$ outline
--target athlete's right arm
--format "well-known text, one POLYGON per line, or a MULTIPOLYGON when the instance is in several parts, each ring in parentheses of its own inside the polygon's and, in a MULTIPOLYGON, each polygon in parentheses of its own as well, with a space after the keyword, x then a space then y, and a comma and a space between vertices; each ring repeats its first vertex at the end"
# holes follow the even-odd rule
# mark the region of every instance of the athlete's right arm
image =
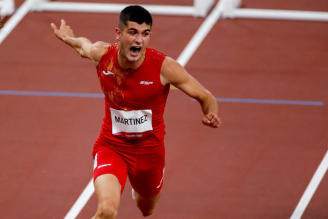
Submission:
POLYGON ((73 31, 70 26, 66 24, 65 20, 62 19, 61 22, 59 29, 57 27, 54 23, 51 23, 51 26, 57 38, 61 40, 70 46, 78 52, 82 57, 87 58, 91 60, 97 64, 102 56, 103 55, 110 44, 105 42, 100 41, 93 43, 88 39, 84 37, 75 37, 73 31))

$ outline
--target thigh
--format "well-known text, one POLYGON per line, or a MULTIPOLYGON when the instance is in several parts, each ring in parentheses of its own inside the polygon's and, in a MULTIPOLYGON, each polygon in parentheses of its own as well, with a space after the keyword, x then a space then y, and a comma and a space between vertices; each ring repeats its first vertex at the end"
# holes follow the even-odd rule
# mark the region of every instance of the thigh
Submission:
MULTIPOLYGON (((96 184, 97 180, 100 176, 107 175, 113 175, 119 184, 121 193, 123 192, 127 176, 127 168, 126 164, 118 154, 114 151, 106 147, 103 147, 98 149, 95 154, 94 163, 94 171, 93 175, 95 184, 96 184)), ((114 180, 109 181, 107 176, 105 181, 115 185, 116 181, 114 180)))
POLYGON ((109 209, 117 211, 118 207, 119 208, 121 192, 121 186, 118 179, 115 175, 111 174, 105 174, 98 176, 94 183, 95 191, 98 201, 98 206, 97 213, 101 213, 102 212, 106 210, 104 209, 109 209))
POLYGON ((151 198, 157 196, 160 192, 163 185, 163 181, 165 168, 165 155, 164 146, 162 146, 149 151, 139 152, 136 159, 136 164, 135 168, 133 172, 129 173, 129 178, 132 186, 139 195, 144 198, 151 198))

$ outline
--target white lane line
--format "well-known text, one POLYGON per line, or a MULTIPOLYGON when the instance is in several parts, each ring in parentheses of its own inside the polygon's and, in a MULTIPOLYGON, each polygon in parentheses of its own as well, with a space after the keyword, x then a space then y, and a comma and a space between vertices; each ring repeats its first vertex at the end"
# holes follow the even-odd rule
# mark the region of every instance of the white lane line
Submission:
MULTIPOLYGON (((223 10, 221 5, 220 2, 225 2, 222 0, 218 3, 217 3, 216 7, 206 19, 183 51, 177 60, 180 64, 184 66, 189 60, 195 52, 199 46, 205 38, 216 22, 219 18, 223 10)), ((91 180, 88 185, 70 210, 65 217, 65 219, 72 219, 76 218, 85 205, 87 203, 94 191, 94 188, 92 184, 94 180, 91 180)))
POLYGON ((94 192, 93 180, 92 178, 77 200, 69 211, 64 218, 65 219, 73 219, 77 217, 80 212, 84 207, 94 192))
POLYGON ((311 199, 319 185, 322 179, 327 171, 328 167, 328 151, 327 151, 323 159, 315 173, 310 182, 303 195, 293 213, 290 219, 299 219, 301 218, 311 199))

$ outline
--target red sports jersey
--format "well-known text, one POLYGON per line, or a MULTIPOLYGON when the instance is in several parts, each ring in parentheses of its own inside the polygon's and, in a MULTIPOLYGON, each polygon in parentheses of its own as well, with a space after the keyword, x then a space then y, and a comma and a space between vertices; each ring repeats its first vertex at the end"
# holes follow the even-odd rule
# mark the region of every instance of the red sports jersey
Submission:
POLYGON ((146 49, 145 59, 139 68, 131 70, 126 70, 121 68, 118 62, 117 56, 118 52, 118 45, 113 43, 102 57, 97 67, 97 72, 100 83, 105 96, 105 115, 100 135, 110 142, 120 145, 132 140, 143 140, 143 146, 149 146, 158 144, 162 144, 163 139, 165 132, 165 127, 163 117, 164 110, 169 90, 169 85, 163 86, 160 80, 160 73, 163 62, 165 58, 164 54, 150 48, 146 49))

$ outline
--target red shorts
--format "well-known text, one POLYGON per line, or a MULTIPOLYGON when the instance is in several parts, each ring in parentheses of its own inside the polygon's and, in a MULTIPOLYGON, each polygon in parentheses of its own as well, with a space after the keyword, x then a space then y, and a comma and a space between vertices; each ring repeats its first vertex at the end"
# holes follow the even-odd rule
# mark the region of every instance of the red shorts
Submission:
POLYGON ((163 184, 165 161, 164 141, 159 145, 150 146, 144 147, 141 141, 130 143, 116 145, 105 140, 100 136, 97 140, 94 146, 94 181, 99 176, 105 174, 112 174, 117 177, 121 185, 121 193, 123 192, 127 176, 128 176, 133 189, 143 197, 155 197, 160 191, 163 184))

